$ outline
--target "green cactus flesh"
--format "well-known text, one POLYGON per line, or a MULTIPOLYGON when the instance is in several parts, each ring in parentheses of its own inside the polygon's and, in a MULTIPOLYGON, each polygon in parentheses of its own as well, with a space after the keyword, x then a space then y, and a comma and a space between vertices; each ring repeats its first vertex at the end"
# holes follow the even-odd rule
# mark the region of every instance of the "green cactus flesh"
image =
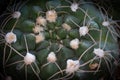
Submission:
MULTIPOLYGON (((14 5, 8 8, 13 10, 13 13, 5 15, 5 19, 1 25, 1 37, 0 43, 2 43, 0 49, 3 51, 0 55, 1 61, 3 64, 3 71, 7 76, 11 76, 12 80, 68 80, 66 79, 75 80, 97 80, 102 79, 107 80, 113 77, 114 68, 117 67, 115 63, 118 57, 118 45, 116 40, 119 35, 116 31, 116 24, 113 20, 109 18, 106 12, 103 8, 92 3, 88 3, 80 0, 80 3, 71 1, 57 0, 45 1, 47 0, 31 0, 26 2, 20 3, 14 3, 14 5)), ((5 14, 9 13, 9 11, 5 11, 5 14)))

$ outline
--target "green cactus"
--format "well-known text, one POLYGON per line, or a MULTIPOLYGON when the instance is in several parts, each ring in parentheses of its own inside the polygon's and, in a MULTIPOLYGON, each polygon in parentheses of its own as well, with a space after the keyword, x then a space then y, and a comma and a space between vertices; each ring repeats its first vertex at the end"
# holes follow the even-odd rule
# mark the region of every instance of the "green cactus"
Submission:
POLYGON ((120 37, 119 33, 116 31, 119 27, 115 21, 109 18, 108 14, 104 8, 97 5, 91 2, 87 2, 80 0, 81 1, 73 0, 45 0, 28 0, 30 1, 25 1, 17 3, 12 3, 8 6, 8 10, 1 16, 5 18, 1 25, 1 31, 0 36, 1 34, 0 50, 2 50, 0 57, 2 63, 1 67, 3 67, 3 74, 5 74, 7 80, 7 78, 12 78, 12 80, 69 80, 67 79, 74 80, 97 80, 101 79, 105 80, 114 79, 113 75, 114 69, 117 65, 115 64, 118 58, 118 50, 117 37, 120 37), (12 14, 8 11, 13 11, 12 14))

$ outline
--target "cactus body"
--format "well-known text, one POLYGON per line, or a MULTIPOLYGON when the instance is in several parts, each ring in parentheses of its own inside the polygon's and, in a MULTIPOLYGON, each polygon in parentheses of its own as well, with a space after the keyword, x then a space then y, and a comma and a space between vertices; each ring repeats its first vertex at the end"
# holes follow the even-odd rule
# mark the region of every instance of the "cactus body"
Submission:
POLYGON ((85 4, 80 4, 76 2, 60 0, 52 0, 48 1, 42 0, 41 1, 37 0, 29 0, 25 5, 21 7, 21 9, 14 12, 8 21, 6 19, 4 22, 1 29, 1 44, 1 50, 4 50, 0 55, 2 59, 4 73, 9 76, 14 80, 55 80, 53 79, 60 80, 68 80, 66 79, 75 80, 97 80, 101 79, 108 80, 109 76, 113 77, 112 75, 114 71, 115 66, 117 66, 113 63, 117 60, 118 56, 118 45, 116 40, 119 35, 115 30, 116 25, 110 24, 111 19, 106 14, 101 11, 103 11, 101 7, 96 7, 96 5, 88 3, 82 1, 80 2, 85 4), (106 18, 109 22, 105 22, 106 18))

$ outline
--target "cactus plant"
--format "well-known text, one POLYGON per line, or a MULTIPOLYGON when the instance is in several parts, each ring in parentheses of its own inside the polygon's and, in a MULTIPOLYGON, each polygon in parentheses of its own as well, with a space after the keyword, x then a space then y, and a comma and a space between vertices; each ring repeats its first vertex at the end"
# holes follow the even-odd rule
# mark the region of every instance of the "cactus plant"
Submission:
POLYGON ((42 0, 30 0, 11 4, 1 17, 5 17, 1 25, 1 41, 0 39, 2 53, 0 55, 1 60, 3 65, 0 67, 3 67, 3 74, 5 74, 7 80, 11 79, 14 80, 69 80, 67 79, 74 80, 94 80, 105 79, 103 80, 113 79, 113 75, 115 64, 118 58, 118 50, 117 37, 120 37, 119 33, 117 32, 117 28, 119 28, 118 24, 113 20, 109 16, 105 9, 91 2, 87 2, 83 0, 78 1, 76 0, 46 0, 48 1, 42 0))

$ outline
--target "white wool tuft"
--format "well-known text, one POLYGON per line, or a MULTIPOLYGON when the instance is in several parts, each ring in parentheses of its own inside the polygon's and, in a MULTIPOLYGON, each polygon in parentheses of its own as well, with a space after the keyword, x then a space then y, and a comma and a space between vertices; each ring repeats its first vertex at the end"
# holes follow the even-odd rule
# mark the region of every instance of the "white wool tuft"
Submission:
POLYGON ((44 31, 43 27, 42 27, 38 25, 36 25, 33 29, 34 34, 35 33, 38 33, 44 31))
POLYGON ((77 39, 74 39, 70 41, 70 45, 72 49, 78 49, 79 47, 79 42, 80 44, 79 39, 75 38, 77 39))
POLYGON ((81 36, 85 36, 88 32, 89 30, 87 26, 83 26, 79 28, 80 37, 81 36))
POLYGON ((70 31, 71 30, 71 26, 65 23, 63 23, 62 26, 65 30, 70 31))
POLYGON ((35 62, 36 58, 33 54, 29 53, 28 52, 24 58, 24 61, 26 65, 28 65, 34 62, 35 62))
POLYGON ((13 33, 13 32, 9 32, 5 35, 5 39, 7 43, 12 44, 10 43, 15 43, 17 40, 16 34, 13 33))
POLYGON ((15 11, 12 15, 12 17, 18 19, 21 15, 22 14, 18 11, 15 11))
POLYGON ((79 60, 75 60, 69 59, 67 61, 66 73, 73 73, 79 69, 80 65, 79 60))
POLYGON ((79 5, 77 3, 73 3, 73 5, 72 3, 70 7, 73 12, 76 12, 78 8, 79 5))
POLYGON ((46 12, 46 19, 50 22, 56 22, 57 16, 57 12, 54 10, 50 10, 46 12))
POLYGON ((104 57, 105 53, 102 49, 98 48, 99 49, 94 49, 93 53, 94 53, 99 57, 101 58, 104 57))
POLYGON ((109 26, 110 25, 109 21, 105 21, 101 24, 104 26, 109 26))
POLYGON ((52 62, 53 63, 57 60, 56 56, 54 52, 50 52, 48 55, 47 60, 48 62, 52 62))
POLYGON ((39 16, 38 18, 37 16, 36 23, 36 24, 44 26, 46 26, 47 22, 45 18, 41 16, 39 16))
POLYGON ((38 35, 35 35, 36 41, 36 43, 39 43, 45 40, 45 37, 43 33, 39 33, 38 35))

